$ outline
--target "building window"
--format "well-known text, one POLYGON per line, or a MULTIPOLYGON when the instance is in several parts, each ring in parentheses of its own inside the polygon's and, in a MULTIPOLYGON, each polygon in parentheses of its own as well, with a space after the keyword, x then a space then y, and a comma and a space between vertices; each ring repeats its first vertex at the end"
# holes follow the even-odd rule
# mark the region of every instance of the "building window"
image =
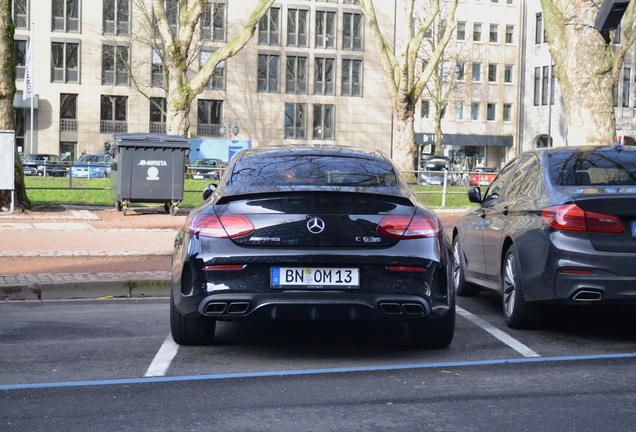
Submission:
POLYGON ((480 23, 474 23, 473 26, 473 41, 476 42, 481 42, 482 34, 482 24, 480 23))
POLYGON ((80 0, 52 0, 52 31, 57 32, 79 32, 80 0))
POLYGON ((455 102, 455 120, 463 120, 463 103, 461 102, 455 102))
POLYGON ((624 68, 623 71, 622 94, 622 106, 625 107, 629 107, 630 82, 630 77, 631 69, 629 68, 624 68))
POLYGON ((153 48, 152 53, 151 81, 151 87, 157 87, 164 88, 164 73, 163 54, 163 50, 161 47, 159 52, 153 48))
POLYGON ((549 67, 545 65, 542 69, 541 94, 542 93, 541 101, 541 105, 547 105, 548 101, 548 97, 549 91, 548 92, 549 80, 549 67))
POLYGON ((488 103, 487 106, 487 121, 493 121, 495 120, 496 104, 494 103, 488 103))
POLYGON ((422 100, 421 105, 421 118, 430 118, 430 101, 428 100, 422 100))
POLYGON ((506 122, 511 122, 512 120, 512 105, 510 104, 504 104, 503 107, 503 121, 506 122))
POLYGON ((334 125, 335 117, 335 110, 334 105, 322 104, 315 104, 313 111, 314 116, 313 121, 313 140, 331 140, 335 139, 334 125))
POLYGON ((308 72, 307 57, 303 56, 287 56, 286 63, 286 85, 285 92, 293 94, 307 94, 307 76, 308 72))
POLYGON ((60 94, 60 132, 77 132, 77 94, 60 94))
POLYGON ((307 47, 308 42, 308 16, 309 14, 308 10, 288 8, 287 31, 287 46, 307 47))
POLYGON ((513 81, 513 65, 505 65, 504 72, 504 82, 507 83, 512 83, 513 81))
POLYGON ((473 102, 471 105, 471 120, 475 121, 479 120, 480 103, 477 102, 473 102))
POLYGON ((481 63, 473 63, 472 66, 472 81, 475 82, 480 82, 481 80, 481 63))
POLYGON ((166 98, 160 97, 151 97, 149 107, 149 133, 166 133, 166 117, 167 107, 166 98))
POLYGON ((492 24, 490 25, 489 36, 489 42, 493 43, 497 43, 498 41, 498 24, 492 24))
POLYGON ((343 0, 343 4, 353 4, 360 5, 360 0, 343 0))
POLYGON ((285 103, 285 138, 292 139, 305 139, 306 135, 306 104, 285 103))
POLYGON ((342 59, 342 75, 341 96, 361 96, 362 84, 362 60, 354 59, 342 59))
POLYGON ((79 83, 79 43, 54 42, 52 45, 52 82, 71 83, 79 83))
POLYGON ((124 96, 117 96, 105 95, 101 97, 100 133, 127 132, 127 107, 128 97, 124 96))
POLYGON ((258 57, 257 86, 257 91, 262 92, 277 93, 279 90, 279 78, 280 60, 279 55, 269 54, 259 54, 258 57))
POLYGON ((506 25, 505 43, 510 44, 514 43, 514 26, 510 25, 506 25))
POLYGON ((202 16, 201 17, 201 38, 205 40, 224 42, 226 38, 226 4, 221 2, 212 1, 205 4, 202 16))
POLYGON ((335 48, 336 44, 336 12, 326 11, 316 11, 315 48, 335 48))
POLYGON ((362 13, 343 13, 343 49, 352 50, 362 50, 363 44, 363 24, 364 22, 362 13))
POLYGON ((457 25, 456 33, 456 37, 458 41, 464 41, 466 37, 466 23, 464 22, 458 22, 457 25))
POLYGON ((318 57, 315 58, 314 79, 314 94, 333 95, 335 94, 335 58, 324 58, 318 57))
POLYGON ((534 95, 533 102, 534 106, 539 106, 541 98, 541 68, 539 67, 535 67, 534 72, 534 95))
POLYGON ((130 84, 129 77, 129 46, 106 44, 102 46, 102 85, 122 85, 127 86, 130 84))
POLYGON ((222 136, 219 130, 222 124, 223 104, 223 100, 209 100, 199 99, 198 104, 197 117, 198 121, 197 128, 197 134, 200 136, 214 136, 218 137, 222 136))
POLYGON ((130 35, 130 0, 103 0, 103 33, 110 35, 130 35))
POLYGON ((12 5, 13 19, 14 25, 16 29, 29 29, 29 0, 13 0, 12 5))
POLYGON ((16 79, 24 79, 26 62, 27 48, 28 42, 25 40, 14 39, 14 45, 16 69, 16 79))
POLYGON ((489 64, 488 67, 488 82, 496 82, 497 80, 497 64, 489 64))
POLYGON ((541 44, 543 40, 544 36, 543 24, 542 13, 538 13, 536 14, 535 23, 535 44, 541 44))
MULTIPOLYGON (((209 80, 206 84, 204 88, 210 90, 225 90, 226 74, 226 61, 224 60, 217 64, 212 75, 209 80)), ((210 57, 212 55, 213 51, 203 49, 200 53, 200 63, 199 65, 201 69, 210 57)))
POLYGON ((464 81, 465 79, 465 63, 463 62, 457 62, 455 66, 455 79, 458 81, 464 81))
POLYGON ((266 45, 280 45, 280 8, 271 6, 267 13, 260 19, 259 26, 258 43, 266 45))

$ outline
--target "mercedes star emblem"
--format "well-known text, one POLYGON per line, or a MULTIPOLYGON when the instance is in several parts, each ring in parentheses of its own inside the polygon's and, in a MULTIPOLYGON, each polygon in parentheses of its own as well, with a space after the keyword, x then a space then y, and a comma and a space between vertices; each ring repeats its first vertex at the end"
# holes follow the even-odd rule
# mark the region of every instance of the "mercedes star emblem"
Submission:
POLYGON ((319 234, 324 230, 325 226, 325 224, 323 220, 317 217, 312 217, 307 223, 307 227, 310 233, 315 234, 319 234))

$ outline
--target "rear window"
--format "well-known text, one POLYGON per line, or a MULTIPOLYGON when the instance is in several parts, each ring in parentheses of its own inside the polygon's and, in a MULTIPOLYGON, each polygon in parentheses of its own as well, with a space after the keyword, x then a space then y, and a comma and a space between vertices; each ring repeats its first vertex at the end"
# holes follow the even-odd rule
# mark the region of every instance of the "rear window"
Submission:
POLYGON ((559 186, 584 186, 588 185, 597 186, 627 185, 631 186, 636 185, 636 151, 625 149, 621 151, 611 148, 598 149, 568 153, 555 153, 549 155, 550 178, 553 184, 559 186))
POLYGON ((247 158, 235 165, 231 179, 232 183, 244 185, 259 186, 307 185, 318 186, 324 185, 337 186, 390 187, 397 185, 397 179, 391 164, 381 160, 355 157, 303 155, 301 156, 278 157, 275 159, 247 158))

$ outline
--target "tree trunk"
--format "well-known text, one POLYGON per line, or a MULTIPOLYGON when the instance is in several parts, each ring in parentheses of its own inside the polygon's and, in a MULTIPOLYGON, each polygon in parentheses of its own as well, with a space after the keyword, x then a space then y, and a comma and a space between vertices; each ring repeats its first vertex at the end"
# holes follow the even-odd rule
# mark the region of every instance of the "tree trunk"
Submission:
MULTIPOLYGON (((555 75, 561 87, 567 124, 567 146, 583 145, 611 145, 616 141, 615 117, 613 92, 617 85, 616 77, 613 76, 614 62, 623 60, 613 56, 613 48, 596 29, 587 23, 593 23, 599 6, 590 0, 541 0, 544 17, 546 35, 550 45, 550 52, 555 64, 555 75)), ((624 21, 622 25, 631 27, 631 23, 624 21)))
POLYGON ((613 97, 613 90, 616 84, 612 74, 612 59, 608 48, 599 33, 596 37, 582 37, 581 32, 573 29, 566 29, 568 44, 568 48, 552 54, 560 60, 556 64, 555 73, 561 87, 564 100, 567 123, 567 145, 611 145, 616 141, 615 125, 615 115, 613 97))
POLYGON ((392 158, 395 163, 401 171, 410 171, 416 169, 417 149, 415 142, 414 121, 414 110, 403 107, 394 111, 393 118, 393 138, 394 146, 392 158))
MULTIPOLYGON (((14 28, 11 10, 12 0, 0 0, 0 58, 4 59, 0 64, 0 130, 14 130, 14 125, 13 100, 15 92, 15 68, 14 45, 14 28)), ((18 152, 16 150, 14 163, 15 171, 14 188, 15 186, 15 207, 26 209, 31 209, 31 203, 26 193, 23 171, 18 152)), ((0 206, 4 209, 8 209, 11 201, 11 196, 10 191, 0 191, 0 206)))

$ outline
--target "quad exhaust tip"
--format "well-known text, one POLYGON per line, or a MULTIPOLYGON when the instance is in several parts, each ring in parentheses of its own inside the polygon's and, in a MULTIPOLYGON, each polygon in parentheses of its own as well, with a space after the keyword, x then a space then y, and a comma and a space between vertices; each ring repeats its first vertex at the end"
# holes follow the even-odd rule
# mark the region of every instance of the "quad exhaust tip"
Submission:
POLYGON ((417 303, 408 303, 386 302, 379 303, 379 307, 384 314, 389 315, 402 315, 421 316, 425 314, 425 309, 421 304, 417 303))
POLYGON ((242 315, 247 313, 251 305, 251 302, 211 302, 206 305, 205 309, 205 313, 213 315, 242 315))

